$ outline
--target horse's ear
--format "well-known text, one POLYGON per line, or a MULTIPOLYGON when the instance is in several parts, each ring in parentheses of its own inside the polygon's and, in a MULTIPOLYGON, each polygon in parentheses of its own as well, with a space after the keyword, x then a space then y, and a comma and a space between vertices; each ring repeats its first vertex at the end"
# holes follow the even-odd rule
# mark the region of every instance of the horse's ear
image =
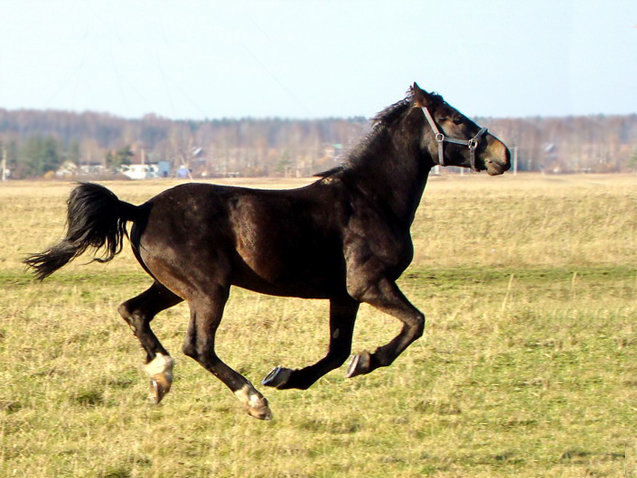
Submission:
POLYGON ((424 90, 420 88, 415 81, 411 89, 415 106, 419 107, 423 107, 427 106, 431 103, 430 94, 424 90))

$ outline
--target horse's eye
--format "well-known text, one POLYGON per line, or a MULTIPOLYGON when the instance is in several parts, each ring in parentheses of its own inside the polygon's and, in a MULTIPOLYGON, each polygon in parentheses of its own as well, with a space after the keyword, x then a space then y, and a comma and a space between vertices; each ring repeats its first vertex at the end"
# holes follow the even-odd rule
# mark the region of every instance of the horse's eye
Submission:
POLYGON ((462 123, 462 118, 460 117, 454 117, 453 120, 454 124, 458 125, 462 123))

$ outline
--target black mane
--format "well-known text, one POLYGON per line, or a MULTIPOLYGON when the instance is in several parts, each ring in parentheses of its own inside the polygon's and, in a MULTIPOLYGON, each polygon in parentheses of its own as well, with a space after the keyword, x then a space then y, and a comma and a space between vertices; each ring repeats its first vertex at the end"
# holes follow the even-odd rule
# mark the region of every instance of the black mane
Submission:
MULTIPOLYGON (((372 127, 374 128, 379 125, 388 126, 394 123, 397 119, 401 117, 403 113, 413 105, 414 97, 413 88, 410 88, 407 93, 405 98, 391 105, 380 112, 376 116, 372 118, 372 127)), ((444 102, 442 96, 432 92, 429 96, 432 101, 437 104, 444 102)))
MULTIPOLYGON (((325 178, 332 176, 345 170, 350 169, 358 165, 363 161, 364 155, 381 135, 385 133, 388 128, 401 118, 403 114, 413 106, 414 96, 413 90, 411 87, 404 98, 387 107, 378 113, 371 119, 369 131, 345 156, 341 165, 335 167, 323 172, 317 173, 313 176, 325 178)), ((432 93, 433 100, 443 102, 442 96, 432 93)))
POLYGON ((388 126, 392 124, 403 114, 406 109, 411 106, 413 99, 410 94, 403 99, 389 106, 374 116, 371 121, 373 129, 379 126, 388 126))

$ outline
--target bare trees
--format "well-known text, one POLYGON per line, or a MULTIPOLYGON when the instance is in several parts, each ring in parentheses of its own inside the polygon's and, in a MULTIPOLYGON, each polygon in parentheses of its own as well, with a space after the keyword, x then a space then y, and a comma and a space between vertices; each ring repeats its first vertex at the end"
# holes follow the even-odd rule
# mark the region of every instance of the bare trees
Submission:
MULTIPOLYGON (((302 120, 284 119, 222 119, 198 121, 176 121, 149 114, 140 119, 125 119, 95 112, 75 113, 60 111, 9 111, 0 109, 0 144, 7 152, 8 166, 14 177, 39 176, 54 169, 64 161, 107 166, 123 150, 130 151, 130 162, 163 161, 171 163, 173 171, 184 164, 196 175, 211 177, 229 175, 256 176, 307 176, 338 164, 343 150, 357 141, 367 128, 367 120, 363 118, 302 120)), ((518 170, 557 172, 609 172, 633 170, 637 164, 637 115, 619 116, 578 116, 554 118, 478 118, 479 123, 486 125, 510 146, 517 148, 518 170)))

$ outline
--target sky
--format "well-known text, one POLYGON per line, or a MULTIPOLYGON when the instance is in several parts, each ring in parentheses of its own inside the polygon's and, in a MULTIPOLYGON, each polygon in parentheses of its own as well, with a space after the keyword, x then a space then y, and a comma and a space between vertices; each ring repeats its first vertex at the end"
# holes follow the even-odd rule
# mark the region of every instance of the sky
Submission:
POLYGON ((0 0, 0 109, 48 109, 104 112, 133 119, 150 114, 176 119, 267 117, 310 118, 370 116, 402 98, 414 80, 424 89, 442 94, 448 102, 470 116, 511 117, 637 113, 637 0, 388 0, 199 0, 0 0))

